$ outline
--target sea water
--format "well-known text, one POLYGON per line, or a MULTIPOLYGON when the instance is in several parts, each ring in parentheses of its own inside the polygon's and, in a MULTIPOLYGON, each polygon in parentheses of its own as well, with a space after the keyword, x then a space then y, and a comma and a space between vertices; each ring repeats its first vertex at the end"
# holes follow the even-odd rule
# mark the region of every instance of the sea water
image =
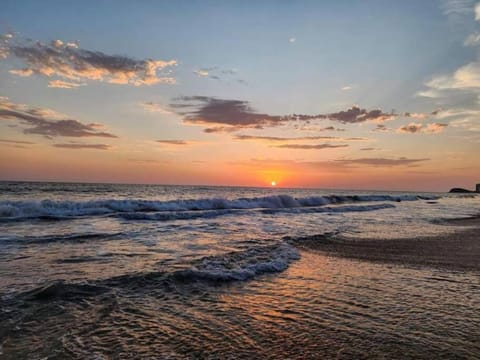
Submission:
POLYGON ((475 273, 379 264, 331 257, 297 248, 292 238, 320 234, 336 234, 348 237, 389 238, 428 236, 458 230, 440 222, 444 219, 466 217, 480 213, 480 197, 473 194, 459 194, 267 188, 3 182, 0 186, 0 351, 5 358, 83 358, 219 358, 379 358, 430 357, 433 351, 438 357, 473 358, 479 354, 480 324, 480 280, 475 273))

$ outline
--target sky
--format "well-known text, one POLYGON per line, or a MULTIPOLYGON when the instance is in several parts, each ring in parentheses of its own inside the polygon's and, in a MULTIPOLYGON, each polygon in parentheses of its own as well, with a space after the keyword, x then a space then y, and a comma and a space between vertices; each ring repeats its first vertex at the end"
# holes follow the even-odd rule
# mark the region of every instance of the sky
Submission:
POLYGON ((255 186, 303 187, 314 188, 445 191, 453 187, 473 187, 480 179, 480 4, 472 0, 407 1, 112 1, 0 1, 0 180, 56 181, 255 186))

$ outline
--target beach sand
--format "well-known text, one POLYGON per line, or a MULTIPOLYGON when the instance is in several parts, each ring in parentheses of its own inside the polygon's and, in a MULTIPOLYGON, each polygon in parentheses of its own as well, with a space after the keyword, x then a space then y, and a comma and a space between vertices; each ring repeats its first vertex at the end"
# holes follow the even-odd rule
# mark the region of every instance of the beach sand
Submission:
POLYGON ((458 231, 438 236, 433 236, 412 238, 384 239, 350 238, 338 236, 329 236, 321 235, 295 239, 295 245, 324 253, 328 255, 376 262, 402 264, 413 266, 442 268, 457 271, 473 271, 480 272, 480 216, 470 218, 447 220, 442 221, 443 224, 458 227, 458 231))

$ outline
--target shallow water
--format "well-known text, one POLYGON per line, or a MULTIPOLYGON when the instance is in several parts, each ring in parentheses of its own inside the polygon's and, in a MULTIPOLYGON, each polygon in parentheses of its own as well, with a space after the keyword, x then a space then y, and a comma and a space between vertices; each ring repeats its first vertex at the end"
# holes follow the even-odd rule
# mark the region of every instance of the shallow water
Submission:
POLYGON ((473 215, 480 212, 480 197, 457 195, 308 190, 68 184, 0 183, 0 341, 3 357, 9 359, 76 358, 80 359, 125 358, 357 358, 478 358, 480 354, 480 279, 477 273, 378 264, 324 256, 317 252, 297 249, 294 242, 283 238, 326 233, 339 233, 352 237, 388 237, 428 235, 456 230, 433 220, 473 215))

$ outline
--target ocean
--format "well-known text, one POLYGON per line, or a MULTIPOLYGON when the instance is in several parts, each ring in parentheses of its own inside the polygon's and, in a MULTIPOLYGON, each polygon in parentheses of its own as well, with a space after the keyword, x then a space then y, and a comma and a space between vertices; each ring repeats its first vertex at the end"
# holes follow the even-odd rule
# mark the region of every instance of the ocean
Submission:
POLYGON ((363 261, 332 256, 300 245, 298 240, 316 235, 379 240, 438 235, 459 231, 442 220, 472 216, 480 214, 480 196, 470 194, 229 187, 8 182, 0 182, 0 357, 7 359, 250 359, 472 358, 480 358, 480 276, 474 272, 363 261))

